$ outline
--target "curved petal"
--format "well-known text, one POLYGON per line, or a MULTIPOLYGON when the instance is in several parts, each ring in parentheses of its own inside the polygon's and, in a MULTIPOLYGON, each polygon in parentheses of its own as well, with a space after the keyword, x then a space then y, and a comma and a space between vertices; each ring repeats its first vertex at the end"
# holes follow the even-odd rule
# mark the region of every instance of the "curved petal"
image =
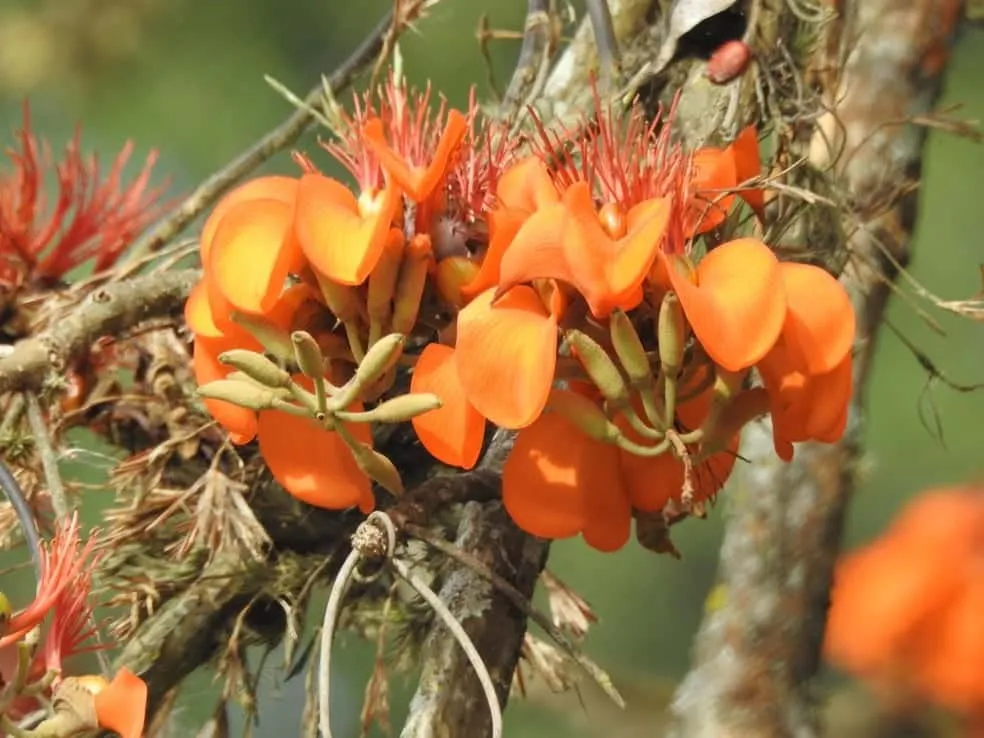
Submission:
POLYGON ((230 191, 217 203, 204 223, 200 239, 201 258, 203 263, 207 263, 212 241, 221 220, 231 207, 244 201, 253 200, 274 199, 289 205, 293 204, 298 183, 298 178, 274 175, 255 178, 230 191))
MULTIPOLYGON (((233 371, 232 367, 219 363, 217 357, 222 353, 233 348, 241 348, 259 351, 263 349, 249 334, 236 337, 243 340, 234 340, 227 337, 220 339, 208 339, 201 337, 195 338, 192 359, 192 367, 197 386, 201 386, 226 377, 233 371)), ((257 434, 257 419, 254 411, 220 400, 204 398, 203 403, 211 416, 229 433, 230 439, 234 444, 240 445, 250 442, 257 434)))
MULTIPOLYGON (((757 130, 754 125, 749 125, 743 129, 729 147, 734 157, 737 184, 756 178, 761 174, 761 161, 757 130)), ((753 210, 760 220, 764 219, 765 195, 764 190, 758 188, 754 189, 743 189, 737 193, 753 210)))
POLYGON ((541 413, 546 403, 554 377, 557 349, 557 319, 547 311, 535 290, 525 285, 514 287, 493 305, 494 291, 489 289, 465 307, 458 315, 455 360, 457 373, 466 397, 480 414, 496 425, 511 429, 522 428, 532 423, 541 413))
POLYGON ((770 248, 756 240, 745 238, 726 243, 711 251, 697 264, 695 284, 690 280, 689 268, 675 256, 665 256, 669 278, 695 335, 714 362, 730 371, 738 371, 750 367, 761 359, 776 343, 785 321, 787 304, 779 263, 770 248))
POLYGON ((368 214, 363 216, 359 201, 342 183, 320 174, 310 173, 302 176, 298 187, 294 229, 299 246, 315 271, 332 281, 345 285, 360 285, 377 264, 387 243, 390 227, 399 204, 399 192, 388 185, 366 207, 368 214))
POLYGON ((428 452, 443 463, 466 469, 472 469, 477 462, 484 442, 485 418, 468 402, 458 376, 452 347, 432 342, 426 346, 417 359, 411 379, 410 391, 414 393, 433 393, 443 402, 441 407, 413 418, 411 422, 418 437, 428 452))
POLYGON ((610 444, 595 443, 590 451, 592 468, 591 473, 597 480, 592 484, 585 480, 585 506, 586 518, 582 531, 582 536, 588 545, 601 552, 613 552, 622 548, 631 536, 632 510, 627 490, 623 482, 618 448, 610 444))
POLYGON ((727 216, 735 197, 723 192, 734 188, 737 183, 736 163, 733 150, 708 147, 697 150, 693 156, 693 168, 690 188, 693 193, 690 203, 686 231, 693 236, 705 233, 719 226, 727 216))
POLYGON ((375 118, 366 123, 363 129, 363 138, 379 160, 381 165, 413 201, 421 203, 428 199, 445 176, 454 154, 460 145, 467 131, 468 123, 465 117, 459 110, 449 110, 444 130, 427 167, 413 166, 391 148, 386 141, 383 123, 379 118, 375 118))
MULTIPOLYGON (((342 509, 357 506, 365 512, 371 511, 374 503, 369 479, 356 462, 350 449, 337 433, 326 430, 310 419, 272 410, 259 413, 258 435, 260 451, 272 475, 293 497, 313 506, 328 509, 342 509)), ((364 423, 352 423, 345 426, 360 443, 371 443, 370 427, 364 423)))
POLYGON ((527 215, 547 205, 559 202, 561 198, 551 177, 547 166, 541 158, 535 155, 530 155, 513 164, 501 174, 496 187, 496 193, 500 204, 506 209, 517 210, 527 215))
POLYGON ((823 374, 836 368, 851 351, 856 329, 855 315, 849 296, 841 283, 826 271, 813 265, 785 262, 780 265, 788 306, 783 332, 791 348, 800 351, 806 371, 812 374, 823 374))
POLYGON ((276 301, 282 291, 285 280, 298 261, 300 250, 290 233, 292 207, 278 200, 266 199, 239 202, 228 209, 216 231, 205 267, 212 285, 234 309, 251 314, 265 314, 276 301))
POLYGON ((605 233, 596 213, 589 185, 584 182, 576 182, 565 192, 564 201, 569 213, 569 220, 563 234, 563 253, 574 279, 574 284, 585 297, 595 317, 606 317, 615 307, 630 309, 636 305, 626 303, 638 296, 640 286, 652 267, 666 231, 671 210, 669 199, 656 198, 645 201, 634 207, 627 216, 628 231, 624 237, 614 240, 605 233))
POLYGON ((660 512, 669 500, 679 498, 683 487, 684 471, 682 464, 669 452, 653 457, 645 457, 619 449, 620 460, 627 493, 633 507, 643 512, 660 512))
POLYGON ((139 677, 124 667, 117 672, 110 683, 97 692, 94 699, 96 717, 100 727, 108 729, 118 734, 122 738, 141 738, 145 724, 148 693, 147 684, 139 677))
POLYGON ((516 235, 529 217, 527 213, 517 210, 500 208, 490 211, 487 215, 490 234, 489 243, 481 263, 479 271, 472 280, 461 289, 461 293, 469 299, 499 283, 501 263, 507 250, 511 246, 516 235))
POLYGON ((581 433, 562 417, 549 412, 518 433, 515 444, 504 465, 502 478, 503 504, 515 523, 527 533, 547 539, 569 538, 581 532, 587 520, 586 492, 592 484, 607 485, 611 480, 603 477, 599 466, 593 465, 593 456, 601 445, 581 433))
POLYGON ((849 352, 839 365, 827 373, 811 376, 808 383, 810 408, 805 427, 806 435, 811 439, 826 443, 832 443, 840 440, 846 429, 850 403, 853 392, 853 365, 852 356, 849 352))
POLYGON ((554 279, 574 286, 583 291, 570 267, 565 253, 564 240, 568 215, 568 209, 563 202, 543 207, 531 215, 520 227, 508 247, 504 250, 499 267, 499 290, 500 294, 517 285, 531 282, 537 279, 554 279))
POLYGON ((185 320, 190 330, 197 336, 214 339, 221 338, 224 334, 221 328, 217 326, 208 297, 208 285, 204 277, 192 288, 185 304, 184 313, 185 320))

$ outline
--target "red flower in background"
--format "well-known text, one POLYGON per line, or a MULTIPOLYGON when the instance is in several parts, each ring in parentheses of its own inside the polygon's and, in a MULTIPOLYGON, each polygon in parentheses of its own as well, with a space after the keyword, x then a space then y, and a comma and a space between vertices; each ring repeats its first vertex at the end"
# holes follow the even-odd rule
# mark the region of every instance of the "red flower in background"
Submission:
POLYGON ((139 174, 127 186, 123 185, 123 170, 130 158, 134 146, 128 141, 103 177, 96 155, 83 156, 78 129, 67 146, 61 160, 53 164, 49 146, 31 133, 30 110, 25 102, 22 127, 17 136, 18 146, 6 151, 13 169, 0 172, 0 287, 15 288, 29 282, 58 283, 69 271, 90 261, 97 272, 112 266, 140 232, 162 213, 164 205, 159 202, 164 186, 148 189, 150 174, 157 157, 156 150, 149 153, 139 174), (54 195, 50 203, 45 193, 54 170, 54 195))

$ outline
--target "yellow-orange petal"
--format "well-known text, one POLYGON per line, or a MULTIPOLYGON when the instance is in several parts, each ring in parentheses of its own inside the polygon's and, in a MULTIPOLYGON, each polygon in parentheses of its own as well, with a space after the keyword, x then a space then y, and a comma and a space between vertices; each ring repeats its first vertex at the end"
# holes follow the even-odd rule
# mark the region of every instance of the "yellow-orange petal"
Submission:
MULTIPOLYGON (((537 279, 555 279, 583 290, 570 266, 565 253, 564 242, 569 211, 564 203, 544 206, 534 213, 523 223, 502 255, 499 267, 499 294, 517 285, 531 282, 537 279)), ((596 279, 601 282, 600 274, 596 279)))
POLYGON ((842 284, 826 271, 813 265, 785 262, 780 267, 788 305, 783 333, 791 349, 798 351, 801 355, 805 370, 812 374, 823 374, 836 368, 851 350, 856 330, 855 314, 849 297, 842 284))
POLYGON ((497 199, 504 209, 519 211, 528 215, 542 207, 559 202, 560 196, 553 182, 546 164, 541 158, 535 155, 530 155, 518 161, 503 172, 498 181, 496 188, 497 199))
POLYGON ((274 199, 292 205, 296 194, 298 178, 274 175, 255 178, 246 182, 232 190, 219 200, 204 223, 200 239, 200 246, 202 262, 207 264, 211 244, 222 217, 235 205, 243 201, 252 200, 274 199))
MULTIPOLYGON (((199 336, 195 339, 192 358, 192 367, 197 386, 201 386, 226 377, 232 371, 231 367, 218 362, 218 355, 233 348, 240 348, 258 351, 262 350, 259 344, 247 334, 241 341, 225 339, 207 339, 199 336)), ((232 443, 239 445, 250 442, 257 434, 257 419, 254 411, 220 400, 205 398, 203 403, 211 416, 228 432, 232 443)))
POLYGON ((578 181, 565 191, 564 202, 570 216, 563 234, 563 253, 574 279, 574 284, 585 297, 593 314, 597 317, 605 317, 615 308, 630 309, 636 306, 630 302, 641 296, 639 288, 652 267, 665 234, 671 210, 669 200, 662 198, 654 198, 638 204, 626 215, 627 231, 623 238, 614 241, 605 232, 596 213, 589 184, 578 181))
POLYGON ((461 293, 469 299, 499 283, 501 263, 504 255, 522 226, 528 218, 528 214, 520 210, 500 208, 490 211, 487 215, 489 227, 489 244, 481 263, 479 271, 471 281, 462 288, 461 293))
POLYGON ((604 488, 612 481, 605 477, 603 470, 594 463, 594 455, 600 445, 579 431, 559 415, 547 413, 518 433, 514 446, 504 465, 502 478, 503 504, 515 523, 527 533, 547 539, 569 538, 581 532, 587 521, 586 493, 593 484, 604 488))
POLYGON ((849 352, 839 365, 824 374, 810 376, 808 383, 809 396, 812 400, 805 429, 808 438, 826 443, 832 443, 840 440, 846 430, 849 408, 853 391, 853 368, 852 356, 849 352))
POLYGON ((96 693, 94 698, 96 715, 99 726, 114 732, 122 738, 141 738, 144 728, 148 695, 148 688, 145 682, 125 667, 119 670, 108 684, 96 693))
POLYGON ((509 291, 493 304, 494 289, 482 293, 458 314, 455 359, 457 373, 465 395, 478 412, 494 424, 509 429, 522 428, 532 423, 543 412, 554 378, 557 349, 557 319, 547 311, 536 291, 524 284, 509 291))
POLYGON ((691 183, 692 198, 689 206, 686 229, 689 234, 696 236, 711 230, 721 224, 727 216, 735 197, 724 192, 734 188, 737 183, 736 163, 733 150, 708 147, 697 150, 693 156, 693 167, 691 183))
POLYGON ((378 262, 386 246, 390 228, 399 204, 399 192, 388 185, 366 205, 364 215, 354 194, 338 181, 317 173, 310 173, 302 176, 298 187, 294 229, 300 247, 314 270, 331 281, 346 285, 358 285, 365 281, 378 262))
MULTIPOLYGON (((749 125, 743 129, 729 147, 732 151, 735 164, 736 180, 738 184, 758 177, 761 173, 761 161, 757 130, 754 125, 749 125)), ((760 220, 764 218, 765 192, 759 188, 742 190, 737 193, 753 210, 760 220)))
POLYGON ((453 155, 463 139, 468 127, 467 119, 460 111, 450 110, 448 114, 446 124, 429 164, 425 167, 411 165, 391 148, 386 141, 383 124, 378 117, 367 122, 363 128, 363 137, 379 160, 381 165, 413 201, 421 204, 430 197, 446 174, 453 155))
POLYGON ((780 334, 786 315, 786 297, 779 263, 771 249, 757 240, 745 238, 726 243, 709 252, 698 264, 696 270, 696 285, 691 280, 690 268, 676 256, 665 256, 669 278, 695 335, 714 362, 730 371, 738 371, 754 365, 774 346, 780 334))
POLYGON ((192 287, 185 305, 184 314, 185 320, 190 330, 197 336, 214 339, 221 338, 224 334, 217 324, 208 300, 208 287, 205 277, 192 287))
POLYGON ((291 270, 297 268, 302 253, 291 233, 292 207, 278 199, 243 201, 231 206, 222 219, 213 239, 208 262, 204 265, 211 283, 235 310, 261 316, 275 303, 283 289, 284 283, 291 270))
POLYGON ((411 422, 420 441, 430 454, 443 463, 466 469, 472 469, 477 462, 484 442, 485 419, 468 401, 458 376, 453 348, 440 344, 432 343, 427 345, 418 357, 412 374, 410 389, 412 393, 432 393, 442 401, 441 407, 413 418, 411 422))
MULTIPOLYGON (((350 449, 337 433, 324 430, 311 419, 267 409, 259 414, 258 435, 261 454, 275 480, 295 498, 313 506, 328 509, 342 509, 357 506, 365 512, 372 511, 374 502, 369 479, 358 466, 350 449)), ((363 423, 352 423, 345 426, 360 443, 371 443, 369 426, 363 423)))

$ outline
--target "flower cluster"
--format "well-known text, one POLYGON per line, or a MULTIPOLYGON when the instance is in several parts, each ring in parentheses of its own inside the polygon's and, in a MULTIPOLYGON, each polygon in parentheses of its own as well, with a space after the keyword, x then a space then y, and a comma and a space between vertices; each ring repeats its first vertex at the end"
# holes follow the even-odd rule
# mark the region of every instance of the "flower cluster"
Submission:
POLYGON ((26 607, 14 612, 6 596, 0 594, 0 715, 14 723, 50 702, 52 709, 37 730, 40 735, 73 734, 104 728, 117 732, 122 738, 140 738, 143 732, 148 687, 140 678, 123 668, 110 681, 100 676, 66 676, 62 673, 66 657, 93 650, 87 643, 93 636, 93 613, 89 602, 92 569, 97 558, 94 554, 95 539, 81 541, 77 515, 63 524, 59 524, 52 542, 41 549, 40 574, 36 597, 26 607), (49 622, 41 635, 40 630, 46 618, 49 622))
POLYGON ((984 494, 980 489, 958 488, 927 491, 908 506, 877 541, 842 558, 836 570, 825 647, 827 657, 835 664, 868 680, 888 701, 903 705, 915 698, 932 702, 971 717, 984 715, 984 617, 984 494))
POLYGON ((399 492, 399 474, 372 446, 368 423, 411 421, 422 444, 440 462, 467 469, 477 464, 489 424, 519 432, 503 473, 503 501, 518 526, 545 539, 581 535, 598 550, 618 550, 629 536, 633 511, 656 512, 715 496, 733 468, 741 427, 759 415, 772 414, 777 453, 789 460, 794 441, 838 439, 845 428, 855 325, 850 301, 838 281, 817 267, 779 262, 770 247, 750 237, 719 242, 736 227, 739 197, 760 217, 765 206, 763 190, 741 187, 761 174, 756 132, 749 127, 729 146, 688 152, 670 139, 670 116, 647 123, 639 108, 619 116, 598 101, 593 116, 574 129, 549 129, 538 121, 533 142, 512 140, 492 122, 482 122, 473 103, 466 112, 428 107, 430 91, 417 95, 396 79, 357 100, 352 116, 339 115, 337 141, 326 147, 356 178, 357 191, 320 173, 307 157, 296 156, 304 172, 299 177, 264 177, 244 184, 216 205, 200 237, 205 276, 189 299, 186 316, 195 337, 195 371, 210 411, 239 444, 255 438, 274 476, 295 496, 324 508, 373 507, 369 478, 399 492), (410 393, 400 395, 394 382, 402 365, 411 370, 410 393), (750 386, 753 367, 765 386, 750 386))

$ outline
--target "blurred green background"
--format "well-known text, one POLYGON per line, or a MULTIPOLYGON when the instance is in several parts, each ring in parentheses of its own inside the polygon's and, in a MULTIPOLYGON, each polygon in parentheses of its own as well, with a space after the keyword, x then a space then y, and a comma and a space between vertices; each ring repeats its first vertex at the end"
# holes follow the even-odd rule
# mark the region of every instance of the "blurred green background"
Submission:
MULTIPOLYGON (((138 159, 152 146, 161 151, 157 178, 170 177, 174 194, 184 193, 288 114, 289 107, 262 79, 268 73, 300 93, 347 55, 390 3, 384 0, 345 3, 317 0, 198 2, 191 0, 4 0, 0 5, 0 141, 19 127, 21 100, 30 97, 35 128, 60 148, 78 121, 84 124, 83 141, 108 161, 129 137, 136 140, 138 159)), ((727 494, 707 522, 689 521, 674 536, 684 560, 657 557, 632 545, 617 555, 601 556, 576 543, 556 544, 550 566, 594 605, 601 619, 590 635, 586 650, 613 674, 632 705, 620 715, 586 686, 582 696, 549 697, 533 683, 529 700, 514 700, 506 721, 510 738, 649 735, 673 685, 687 667, 690 643, 712 580, 727 494)), ((938 383, 928 388, 926 374, 903 344, 887 331, 883 334, 871 387, 867 461, 849 522, 849 546, 874 536, 909 497, 928 486, 968 480, 984 471, 980 426, 984 413, 984 393, 957 394, 938 383), (920 419, 936 412, 946 433, 941 443, 920 419)), ((981 291, 980 176, 984 169, 984 149, 968 141, 936 132, 930 134, 912 274, 929 290, 948 299, 966 298, 981 291)), ((492 27, 520 30, 525 3, 520 0, 445 0, 401 42, 407 76, 420 83, 429 80, 454 103, 462 104, 472 83, 485 93, 487 73, 474 33, 481 13, 488 13, 492 27)), ((957 382, 984 381, 984 332, 982 326, 929 309, 947 334, 933 332, 903 300, 894 300, 891 322, 957 382)), ((958 43, 942 104, 963 103, 963 118, 984 119, 984 31, 968 29, 958 43)), ((267 670, 257 737, 289 735, 300 720, 302 679, 280 686, 275 668, 267 670)), ((368 667, 368 648, 346 641, 338 674, 339 736, 353 735, 368 667)), ((212 709, 214 694, 207 674, 187 688, 182 714, 191 726, 212 709)), ((493 73, 500 82, 507 80, 519 42, 505 39, 492 45, 493 73)), ((65 472, 90 476, 106 466, 98 457, 82 452, 65 472)), ((406 691, 394 693, 394 725, 398 732, 406 691)), ((301 144, 321 166, 329 163, 310 137, 301 144)), ((268 170, 294 171, 283 154, 267 165, 268 170)))

